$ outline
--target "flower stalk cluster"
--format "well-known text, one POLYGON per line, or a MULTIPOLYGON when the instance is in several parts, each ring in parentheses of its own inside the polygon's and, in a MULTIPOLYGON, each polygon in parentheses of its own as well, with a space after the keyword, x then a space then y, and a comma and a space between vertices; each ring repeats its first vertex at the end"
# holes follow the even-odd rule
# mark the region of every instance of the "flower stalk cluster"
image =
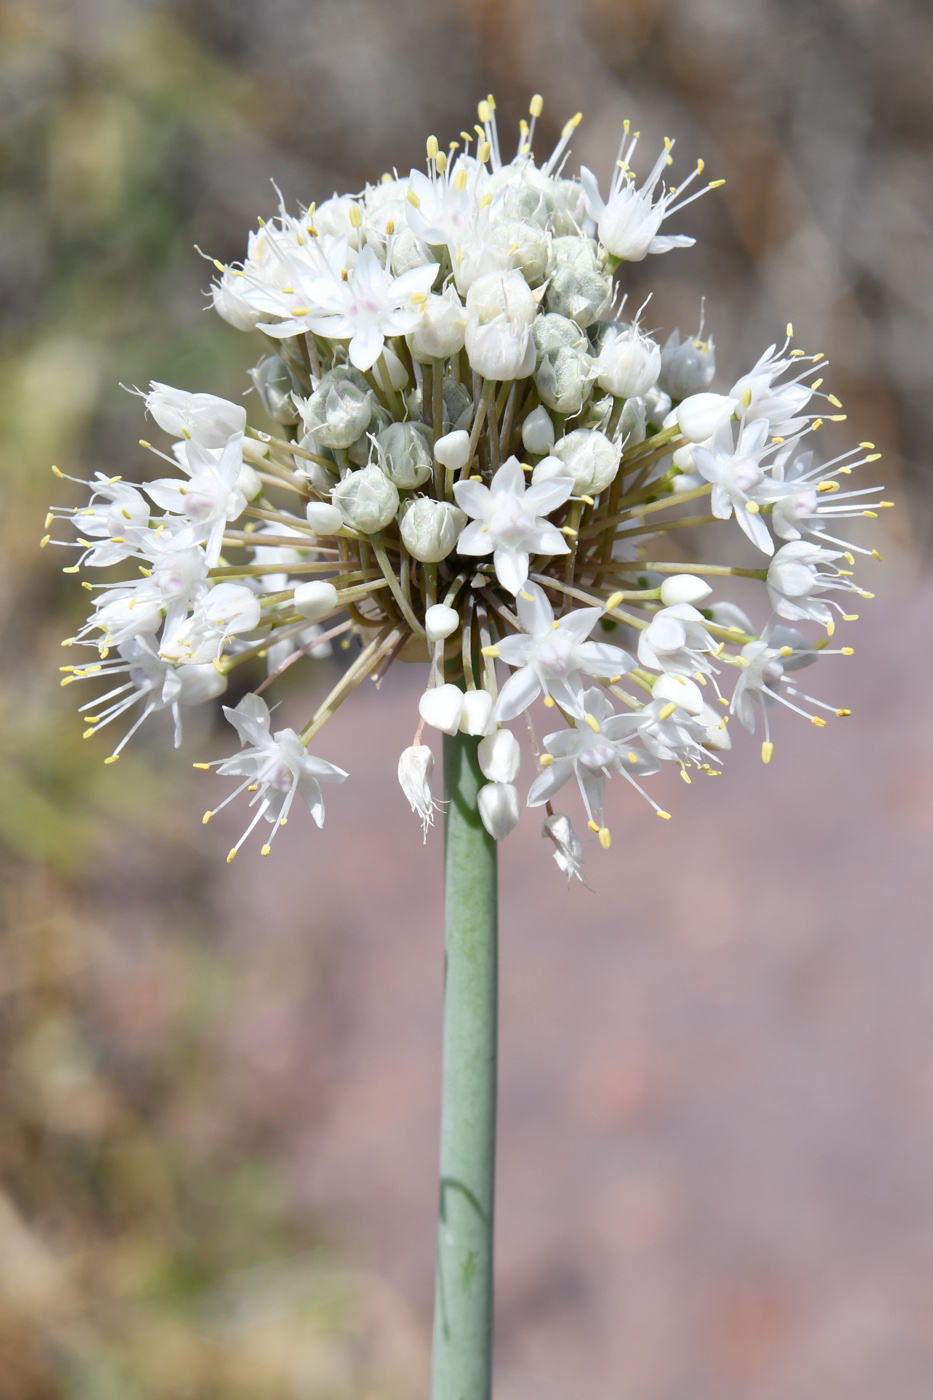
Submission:
POLYGON ((566 785, 577 785, 587 825, 607 849, 606 782, 620 777, 666 819, 643 784, 669 763, 685 777, 718 775, 733 715, 751 733, 762 720, 764 761, 774 753, 769 714, 780 704, 818 725, 849 712, 799 691, 794 676, 815 661, 865 590, 854 581, 854 557, 878 552, 839 536, 846 519, 878 514, 877 487, 851 488, 853 471, 878 458, 870 442, 824 461, 814 447, 825 424, 844 421, 837 398, 822 391, 823 358, 794 347, 792 330, 725 389, 717 390, 714 342, 703 333, 658 341, 625 307, 625 263, 690 245, 691 237, 659 231, 667 218, 721 181, 695 188, 703 162, 673 191, 664 184, 673 146, 669 140, 642 186, 632 171, 637 137, 627 129, 605 200, 592 173, 564 174, 575 117, 546 161, 534 158, 535 97, 514 158, 503 159, 492 99, 480 104, 478 126, 445 149, 429 137, 426 167, 260 224, 239 266, 218 265, 212 304, 228 323, 264 335, 267 349, 251 372, 252 395, 274 430, 249 427, 243 405, 155 383, 142 397, 162 439, 158 475, 139 484, 95 475, 86 505, 51 510, 44 542, 76 549, 92 609, 68 645, 91 656, 65 668, 64 682, 105 681, 105 691, 80 707, 89 737, 129 717, 106 761, 113 762, 148 715, 171 710, 179 743, 184 707, 221 695, 234 668, 265 663, 266 677, 228 715, 241 751, 206 767, 241 781, 219 806, 246 792, 254 810, 241 842, 264 821, 266 855, 298 796, 321 825, 324 785, 348 776, 309 748, 353 689, 403 660, 428 668, 414 743, 399 758, 400 785, 426 829, 434 816, 428 731, 479 736, 479 812, 489 834, 501 841, 521 816, 521 733, 528 732, 534 771, 523 805, 546 808, 543 830, 567 879, 581 877, 582 839, 554 803, 566 785), (300 730, 274 729, 261 691, 302 657, 327 655, 336 643, 348 666, 300 730), (756 582, 765 608, 756 622, 720 591, 733 578, 756 582), (549 724, 539 741, 530 708, 540 701, 549 724), (63 522, 76 538, 52 537, 63 522))

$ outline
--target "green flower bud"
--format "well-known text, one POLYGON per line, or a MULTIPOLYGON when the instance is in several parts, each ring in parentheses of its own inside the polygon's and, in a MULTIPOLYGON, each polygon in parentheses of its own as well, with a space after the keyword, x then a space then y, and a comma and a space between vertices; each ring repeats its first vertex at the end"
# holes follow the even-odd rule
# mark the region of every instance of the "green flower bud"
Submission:
POLYGON ((338 507, 346 523, 360 533, 370 535, 384 529, 394 518, 399 506, 398 491, 393 483, 378 466, 373 465, 348 474, 332 491, 332 503, 338 507))
POLYGON ((574 478, 574 494, 596 496, 613 481, 618 471, 621 454, 621 448, 615 445, 601 431, 590 429, 577 429, 559 440, 552 449, 553 455, 559 457, 566 465, 568 474, 574 478))
POLYGON ((392 422, 377 436, 377 445, 379 465, 386 475, 396 486, 406 490, 412 490, 425 483, 433 475, 433 460, 430 431, 423 424, 392 422))
POLYGON ((264 410, 273 422, 284 425, 298 423, 300 415, 291 394, 297 387, 284 359, 278 355, 270 355, 248 372, 264 410))
POLYGON ((587 349, 587 341, 586 337, 575 322, 562 315, 551 313, 538 316, 532 327, 532 335, 539 360, 547 355, 556 354, 561 348, 568 346, 581 351, 587 349))
POLYGON ((304 426, 323 446, 339 449, 349 448, 366 430, 372 418, 373 396, 363 376, 350 367, 338 367, 325 375, 310 398, 299 403, 304 426))
POLYGON ((414 558, 426 563, 438 563, 451 553, 461 532, 469 521, 467 515, 456 506, 427 497, 418 497, 407 503, 403 510, 400 521, 400 530, 402 541, 409 552, 414 558))
POLYGON ((588 389, 591 370, 591 359, 583 352, 568 346, 563 346, 556 352, 545 356, 536 372, 535 380, 542 402, 554 411, 570 415, 579 413, 588 389))
POLYGON ((548 286, 546 304, 548 310, 569 317, 584 328, 597 321, 609 304, 611 296, 611 279, 598 271, 585 269, 567 263, 559 266, 555 271, 548 286))

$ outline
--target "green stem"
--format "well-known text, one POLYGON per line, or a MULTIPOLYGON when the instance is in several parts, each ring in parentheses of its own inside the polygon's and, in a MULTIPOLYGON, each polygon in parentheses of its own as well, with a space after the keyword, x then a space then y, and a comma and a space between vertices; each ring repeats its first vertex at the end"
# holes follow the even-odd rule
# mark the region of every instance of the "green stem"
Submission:
POLYGON ((481 824, 476 797, 484 781, 477 759, 478 739, 458 734, 444 738, 445 798, 445 994, 439 1222, 431 1400, 489 1400, 491 1392, 493 1301, 493 1245, 497 1038, 497 845, 481 824))

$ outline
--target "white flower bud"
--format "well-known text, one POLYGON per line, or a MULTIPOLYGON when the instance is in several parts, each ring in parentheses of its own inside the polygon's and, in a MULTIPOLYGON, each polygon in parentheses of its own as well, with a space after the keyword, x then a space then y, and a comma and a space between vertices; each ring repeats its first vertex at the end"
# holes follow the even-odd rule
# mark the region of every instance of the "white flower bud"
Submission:
POLYGON ((712 588, 702 579, 692 574, 677 574, 666 578, 661 586, 661 600, 665 607, 680 604, 690 604, 694 605, 711 594, 712 588))
POLYGON ((472 284, 466 296, 466 309, 471 319, 475 319, 481 325, 487 325, 504 316, 516 331, 523 327, 530 327, 536 316, 537 302, 524 277, 520 272, 505 272, 478 277, 472 284))
POLYGON ((372 395, 368 387, 364 390, 348 375, 333 371, 322 379, 321 383, 308 400, 298 401, 305 430, 313 434, 319 443, 328 448, 345 449, 355 442, 369 427, 372 415, 372 395))
POLYGON ((572 476, 571 468, 560 458, 554 455, 549 455, 541 460, 534 468, 531 479, 533 485, 539 485, 558 478, 566 479, 572 476))
POLYGON ((400 534, 405 547, 414 558, 426 563, 437 563, 451 553, 461 532, 468 522, 467 514, 451 503, 439 501, 429 497, 419 497, 407 503, 400 520, 400 534))
POLYGON ((688 440, 694 443, 705 442, 714 432, 720 422, 731 417, 739 405, 739 400, 725 395, 706 392, 695 394, 683 400, 673 412, 681 432, 688 440))
POLYGON ((457 685, 445 684, 425 691, 419 699, 419 712, 423 720, 429 725, 451 735, 458 732, 463 704, 464 694, 457 685))
POLYGON ((456 631, 460 624, 460 618, 455 609, 445 604, 434 604, 425 611, 425 625, 428 642, 433 645, 437 641, 445 639, 456 631))
POLYGON ((644 441, 646 436, 646 401, 642 396, 625 400, 621 416, 619 420, 618 435, 621 442, 628 446, 644 441))
POLYGON ((477 804, 484 827, 496 841, 502 841, 514 828, 520 819, 520 801, 517 789, 510 783, 489 782, 480 789, 477 798, 477 804))
POLYGON ((460 471, 467 463, 469 458, 470 435, 466 430, 459 429, 438 438, 434 445, 434 456, 440 465, 451 471, 460 471))
POLYGON ((485 379, 504 381, 525 378, 534 371, 536 358, 534 343, 526 325, 516 330, 506 316, 502 315, 486 325, 472 320, 466 329, 465 344, 471 368, 485 379))
POLYGON ((691 715, 699 715, 704 707, 704 701, 699 686, 694 682, 679 675, 666 673, 661 675, 652 687, 652 699, 674 703, 691 715))
POLYGON ((433 474, 433 470, 429 430, 422 424, 407 422, 393 422, 378 435, 377 441, 380 466, 390 480, 401 489, 412 490, 424 484, 433 474))
POLYGON ((346 523, 361 533, 371 535, 384 528, 393 520, 399 506, 398 489, 378 466, 373 465, 350 473, 333 489, 332 502, 339 508, 346 523))
POLYGON ((634 325, 604 345, 596 362, 596 383, 617 398, 628 399, 645 395, 656 383, 660 371, 661 361, 661 348, 634 325))
POLYGON ((517 738, 509 729, 499 728, 482 738, 478 747, 478 759, 482 773, 489 781, 499 783, 513 783, 518 775, 521 759, 521 747, 517 738))
POLYGON ((296 610, 310 621, 317 621, 329 616, 340 606, 337 590, 329 581, 310 581, 296 587, 293 600, 296 610))
POLYGON ((264 410, 273 421, 280 424, 296 424, 299 420, 299 414, 292 396, 294 385, 287 364, 280 355, 269 355, 248 373, 264 410))
POLYGON ((342 513, 336 506, 312 501, 306 505, 306 517, 309 524, 316 534, 320 536, 329 536, 338 533, 345 523, 342 513))
POLYGON ((548 354, 541 361, 535 377, 535 382, 544 405, 559 413, 572 416, 580 412, 588 388, 592 361, 586 353, 569 346, 563 346, 554 354, 548 354))
POLYGON ((455 287, 451 286, 441 295, 429 295, 423 306, 419 323, 406 339, 414 359, 421 363, 429 363, 436 358, 446 360, 463 349, 465 328, 469 317, 459 298, 455 287))
POLYGON ((559 440, 554 446, 554 454, 564 462, 567 474, 574 478, 574 494, 595 495, 604 490, 614 479, 618 471, 622 449, 613 443, 601 431, 589 429, 577 429, 559 440))
POLYGON ((460 732, 470 735, 486 735, 492 722, 493 702, 492 696, 484 689, 464 692, 459 726, 460 732))
POLYGON ((431 778, 435 762, 433 752, 427 745, 417 744, 404 750, 399 759, 398 768, 398 780, 413 812, 421 816, 425 841, 428 828, 433 824, 436 805, 431 788, 431 778))
POLYGON ((536 455, 544 455, 549 453, 555 441, 555 431, 552 419, 544 406, 539 404, 525 419, 522 425, 522 442, 527 452, 536 455))
POLYGON ((153 381, 150 393, 145 396, 145 406, 160 428, 177 438, 192 439, 201 446, 212 449, 225 447, 231 437, 246 430, 246 409, 216 396, 204 393, 191 393, 153 381))
POLYGON ((705 342, 696 337, 689 337, 681 343, 679 330, 674 330, 665 342, 661 355, 660 384, 673 400, 682 400, 707 390, 715 374, 715 351, 712 336, 705 342))
POLYGON ((262 493, 263 485, 258 473, 249 464, 243 463, 236 481, 236 489, 241 492, 248 501, 254 500, 262 493))
POLYGON ((409 382, 409 376, 404 364, 389 344, 385 342, 382 353, 388 377, 388 386, 386 383, 380 366, 374 367, 374 374, 384 389, 389 388, 396 391, 402 391, 408 388, 409 382))

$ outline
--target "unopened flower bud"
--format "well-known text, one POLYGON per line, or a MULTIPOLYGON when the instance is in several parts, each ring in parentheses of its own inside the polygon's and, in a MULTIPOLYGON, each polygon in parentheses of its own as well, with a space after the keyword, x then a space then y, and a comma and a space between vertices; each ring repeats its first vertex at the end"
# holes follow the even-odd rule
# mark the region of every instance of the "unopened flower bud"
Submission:
POLYGON ((646 434, 646 401, 642 396, 625 400, 618 425, 617 434, 620 441, 629 447, 645 440, 646 434))
POLYGON ((176 674, 181 686, 178 699, 180 703, 191 705, 200 704, 217 697, 226 691, 229 677, 219 672, 212 662, 207 664, 197 664, 181 666, 176 674))
POLYGON ((579 236, 579 231, 585 223, 587 215, 585 193, 577 180, 562 179, 551 184, 556 204, 551 221, 552 232, 559 236, 579 236))
POLYGON ((445 684, 425 691, 419 699, 419 712, 423 720, 429 725, 451 735, 458 732, 463 704, 464 694, 457 685, 445 684))
POLYGON ((558 441, 552 451, 564 462, 567 472, 574 480, 574 494, 595 495, 604 490, 614 479, 618 471, 621 454, 620 446, 613 444, 605 434, 597 430, 577 429, 558 441))
POLYGON ((489 782, 480 789, 477 798, 477 804, 484 827, 496 841, 502 841, 514 828, 520 819, 520 801, 517 789, 510 783, 489 782))
POLYGON ((379 465, 388 477, 401 489, 412 490, 425 483, 433 475, 433 470, 429 430, 422 424, 407 422, 393 422, 378 435, 379 465))
POLYGON ((661 353, 660 384, 674 401, 679 401, 707 390, 715 374, 715 351, 712 337, 704 342, 698 337, 689 337, 681 343, 679 330, 674 330, 667 339, 661 353))
POLYGON ((400 391, 406 390, 410 382, 408 373, 403 362, 389 344, 385 343, 383 347, 382 356, 388 376, 388 385, 380 365, 375 366, 373 371, 382 388, 400 391))
POLYGON ((691 715, 699 715, 704 707, 704 701, 699 686, 694 682, 679 675, 666 673, 661 675, 652 687, 652 699, 672 702, 691 715))
POLYGON ((514 328, 529 327, 534 322, 537 310, 537 302, 522 273, 517 272, 495 273, 477 278, 471 286, 466 296, 466 309, 471 319, 475 319, 481 325, 487 325, 504 316, 514 328))
POLYGON ((572 416, 580 412, 588 387, 592 361, 586 354, 569 346, 563 346, 554 354, 547 355, 542 359, 535 376, 535 382, 543 404, 557 412, 572 416))
POLYGON ((492 696, 484 689, 465 691, 459 724, 460 732, 470 735, 486 735, 492 722, 493 702, 492 696))
POLYGON ((435 762, 433 753, 428 745, 418 744, 404 750, 399 759, 398 768, 398 780, 413 812, 421 817, 425 841, 428 828, 433 824, 435 805, 431 788, 431 778, 435 762))
POLYGON ((406 504, 400 519, 400 534, 405 547, 414 558, 426 563, 438 563, 451 553, 461 532, 469 521, 467 515, 455 505, 428 497, 419 497, 406 504))
POLYGON ((482 738, 478 747, 478 761, 483 774, 490 782, 505 783, 513 783, 520 769, 521 749, 518 739, 509 729, 500 728, 482 738))
POLYGON ((262 492, 263 484, 257 472, 248 463, 244 463, 241 468, 236 481, 236 489, 249 501, 255 500, 262 492))
POLYGON ((339 605, 337 589, 329 581, 310 581, 296 587, 293 600, 296 610, 310 621, 318 621, 331 615, 339 605))
POLYGON ((307 400, 298 401, 305 430, 311 433, 325 447, 341 449, 349 448, 369 427, 372 416, 372 395, 367 385, 365 390, 348 375, 341 375, 335 370, 324 376, 318 388, 307 400))
POLYGON ((436 359, 448 359, 463 349, 465 328, 469 317, 459 298, 455 287, 451 286, 441 295, 429 295, 423 305, 420 319, 417 326, 406 338, 413 358, 421 363, 429 363, 436 359))
POLYGON ((515 219, 506 219, 494 226, 492 233, 494 243, 508 259, 511 267, 519 271, 529 286, 538 286, 546 275, 550 258, 550 239, 547 230, 527 221, 515 219))
POLYGON ((341 512, 345 522, 361 533, 371 535, 386 527, 395 516, 399 506, 398 489, 378 466, 373 465, 350 473, 333 489, 332 500, 341 512))
POLYGON ((462 470, 469 460, 470 434, 462 428, 437 439, 434 445, 434 456, 439 464, 449 470, 456 472, 462 470))
POLYGON ((278 355, 269 355, 248 372, 263 408, 272 421, 281 424, 296 424, 300 416, 292 397, 292 391, 295 387, 285 359, 278 355))
POLYGON ((646 423, 653 433, 659 430, 671 409, 672 404, 670 396, 656 385, 645 394, 646 423))
POLYGON ((425 611, 425 625, 428 642, 433 645, 437 641, 445 639, 456 631, 460 624, 460 617, 454 608, 444 604, 434 604, 425 611))
POLYGON ((539 360, 549 355, 555 355, 564 347, 570 347, 582 351, 588 350, 587 337, 576 323, 565 316, 553 313, 538 316, 532 327, 532 334, 535 344, 537 356, 539 360))
POLYGON ((673 412, 677 424, 681 432, 690 442, 697 443, 705 442, 714 432, 720 421, 731 418, 739 404, 739 400, 725 395, 706 392, 692 395, 681 402, 673 412))
POLYGON ((644 335, 634 325, 604 345, 596 362, 596 383, 617 398, 629 399, 645 395, 657 382, 661 363, 661 351, 656 342, 644 335))
POLYGON ((553 250, 558 262, 547 287, 546 300, 547 310, 569 318, 584 328, 598 321, 609 304, 611 296, 611 279, 598 270, 590 242, 579 238, 554 239, 553 250))
POLYGON ((306 517, 309 524, 316 534, 320 536, 329 536, 338 533, 345 523, 342 513, 336 506, 321 502, 312 501, 306 505, 306 517))
POLYGON ((525 419, 522 425, 522 442, 527 452, 536 455, 545 455, 549 453, 555 441, 555 431, 553 422, 544 405, 539 405, 525 419))
POLYGON ((484 379, 502 381, 526 378, 534 371, 536 359, 535 347, 527 326, 521 323, 516 327, 504 314, 487 323, 472 321, 466 326, 465 345, 471 368, 484 379))
POLYGON ((661 600, 665 607, 679 604, 690 604, 695 605, 710 594, 712 589, 705 581, 697 576, 685 573, 668 576, 661 585, 661 600))

